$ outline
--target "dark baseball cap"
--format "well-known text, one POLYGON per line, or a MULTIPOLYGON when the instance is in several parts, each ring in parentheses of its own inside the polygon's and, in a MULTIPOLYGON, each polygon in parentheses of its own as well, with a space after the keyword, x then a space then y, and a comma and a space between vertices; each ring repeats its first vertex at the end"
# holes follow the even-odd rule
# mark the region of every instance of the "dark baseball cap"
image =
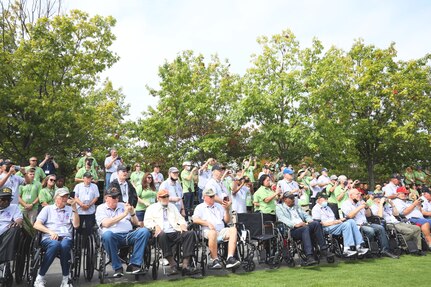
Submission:
POLYGON ((83 176, 83 177, 88 178, 89 178, 93 177, 91 173, 92 172, 88 172, 88 171, 84 173, 83 176))
POLYGON ((105 196, 119 196, 121 194, 119 190, 115 187, 112 187, 108 188, 105 192, 105 196))

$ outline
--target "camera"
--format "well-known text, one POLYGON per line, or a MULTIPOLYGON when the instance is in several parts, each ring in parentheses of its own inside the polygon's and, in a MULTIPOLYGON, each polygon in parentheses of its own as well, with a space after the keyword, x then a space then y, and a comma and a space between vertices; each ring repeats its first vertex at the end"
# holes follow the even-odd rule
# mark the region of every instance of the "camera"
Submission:
POLYGON ((419 200, 419 202, 423 203, 425 201, 421 198, 417 199, 419 200))
POLYGON ((22 166, 16 165, 14 167, 15 171, 18 171, 16 172, 20 171, 21 167, 22 166))
POLYGON ((223 201, 227 201, 225 202, 229 201, 229 197, 227 196, 226 195, 223 199, 223 201))
POLYGON ((49 160, 53 160, 54 158, 54 156, 49 156, 49 160))

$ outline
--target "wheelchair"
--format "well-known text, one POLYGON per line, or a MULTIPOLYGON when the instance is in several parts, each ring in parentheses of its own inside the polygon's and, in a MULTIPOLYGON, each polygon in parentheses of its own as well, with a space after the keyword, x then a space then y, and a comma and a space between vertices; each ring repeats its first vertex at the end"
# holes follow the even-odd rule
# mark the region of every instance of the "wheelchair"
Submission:
MULTIPOLYGON (((202 260, 202 253, 200 256, 200 252, 201 246, 200 241, 201 239, 196 231, 199 228, 191 223, 188 227, 188 231, 192 231, 195 238, 196 243, 194 247, 194 252, 190 259, 189 266, 192 270, 200 271, 200 273, 203 277, 205 274, 205 269, 203 263, 206 264, 206 260, 202 260)), ((160 266, 160 262, 164 257, 162 250, 159 245, 157 237, 152 237, 148 245, 148 251, 154 256, 148 256, 147 261, 149 258, 151 267, 152 275, 152 279, 155 280, 158 278, 158 270, 160 266)), ((176 266, 177 270, 181 270, 181 264, 183 257, 182 246, 180 242, 173 242, 171 246, 173 249, 173 255, 177 265, 176 266)), ((162 265, 163 274, 166 274, 166 266, 162 265)))
POLYGON ((94 226, 90 233, 88 234, 81 232, 76 232, 76 256, 82 259, 78 261, 76 271, 76 277, 79 278, 81 274, 81 264, 82 266, 83 275, 86 281, 90 282, 94 276, 94 272, 96 268, 97 256, 97 236, 98 238, 97 226, 94 226))
POLYGON ((265 221, 265 216, 261 213, 239 213, 238 216, 237 222, 239 233, 238 240, 242 246, 239 249, 240 257, 242 257, 242 263, 244 270, 249 271, 254 270, 255 266, 253 259, 255 252, 257 252, 258 260, 259 263, 264 263, 268 264, 270 268, 277 268, 280 266, 282 259, 282 243, 279 231, 274 225, 273 221, 265 221))
MULTIPOLYGON (((299 258, 299 266, 307 266, 307 257, 303 248, 301 239, 294 239, 291 233, 291 228, 290 228, 282 222, 276 222, 275 224, 280 234, 279 236, 282 241, 281 245, 282 249, 281 256, 281 260, 285 261, 289 267, 294 267, 296 264, 295 257, 299 258)), ((320 248, 315 239, 311 237, 313 244, 313 256, 319 265, 321 257, 320 248)), ((333 263, 336 261, 334 256, 326 257, 327 263, 333 263)), ((331 251, 335 248, 335 242, 331 241, 328 245, 328 250, 331 251)))
MULTIPOLYGON (((102 243, 100 235, 97 228, 92 234, 94 234, 94 247, 96 251, 94 255, 93 261, 95 265, 94 270, 98 272, 98 276, 100 284, 105 284, 106 279, 113 278, 108 276, 107 267, 111 262, 111 261, 102 243)), ((139 274, 134 274, 135 278, 135 281, 138 281, 140 276, 145 275, 150 268, 151 264, 151 258, 150 260, 151 252, 151 238, 145 248, 143 262, 141 266, 143 272, 139 274)), ((127 264, 129 263, 130 257, 133 251, 133 247, 127 245, 125 246, 120 246, 118 252, 122 263, 127 264)))
MULTIPOLYGON (((28 286, 32 287, 33 286, 43 259, 45 252, 41 245, 42 239, 42 232, 37 232, 31 243, 30 247, 30 251, 31 251, 28 269, 28 286)), ((72 238, 72 243, 70 261, 70 281, 75 282, 78 278, 80 262, 80 253, 77 248, 76 231, 73 227, 72 238)))

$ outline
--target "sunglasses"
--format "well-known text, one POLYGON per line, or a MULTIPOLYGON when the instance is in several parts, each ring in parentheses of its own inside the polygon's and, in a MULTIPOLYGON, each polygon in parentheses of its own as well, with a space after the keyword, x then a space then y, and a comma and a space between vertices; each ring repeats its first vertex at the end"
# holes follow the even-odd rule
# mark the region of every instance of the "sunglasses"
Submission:
POLYGON ((169 195, 164 195, 166 196, 159 196, 159 198, 164 198, 162 199, 166 198, 169 198, 169 195))
POLYGON ((214 198, 216 196, 214 195, 212 195, 207 197, 211 198, 214 198))
POLYGON ((111 198, 115 200, 115 199, 119 199, 119 196, 117 195, 115 196, 110 196, 111 198))
POLYGON ((150 176, 148 177, 146 178, 148 179, 152 179, 154 178, 150 176))
POLYGON ((50 182, 56 182, 56 180, 54 179, 49 179, 50 182))

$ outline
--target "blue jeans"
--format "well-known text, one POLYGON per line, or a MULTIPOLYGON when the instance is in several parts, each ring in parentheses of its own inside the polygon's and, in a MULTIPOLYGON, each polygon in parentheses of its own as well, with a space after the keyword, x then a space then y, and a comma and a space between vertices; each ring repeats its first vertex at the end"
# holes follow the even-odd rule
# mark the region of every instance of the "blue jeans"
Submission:
POLYGON ((431 219, 421 218, 413 217, 409 219, 410 222, 416 225, 422 225, 428 223, 431 225, 431 219))
POLYGON ((102 242, 105 249, 111 260, 113 269, 116 270, 122 267, 122 265, 118 253, 119 248, 125 246, 133 246, 133 252, 130 261, 130 263, 137 266, 141 266, 143 261, 144 251, 149 239, 151 235, 150 231, 146 228, 139 228, 133 231, 126 233, 114 233, 111 231, 107 231, 103 233, 102 238, 102 242))
POLYGON ((302 245, 306 255, 313 255, 313 245, 312 238, 316 239, 318 244, 322 250, 328 249, 324 238, 323 231, 321 224, 315 221, 313 221, 308 223, 308 225, 299 228, 295 228, 291 230, 291 234, 294 240, 301 240, 302 245))
POLYGON ((382 251, 389 251, 389 243, 386 234, 386 232, 383 226, 376 224, 370 224, 365 226, 361 226, 361 229, 370 240, 374 240, 374 238, 377 234, 380 243, 381 245, 380 247, 382 251))
POLYGON ((42 248, 45 250, 45 253, 41 263, 39 273, 42 277, 46 274, 50 266, 58 254, 60 254, 60 260, 62 271, 63 276, 68 276, 69 274, 71 254, 72 241, 70 237, 65 237, 60 241, 56 240, 52 240, 49 238, 44 239, 41 243, 42 248))
POLYGON ((186 215, 188 215, 193 209, 194 192, 186 192, 188 193, 184 193, 184 206, 186 213, 187 211, 186 215))
POLYGON ((112 172, 106 172, 105 181, 105 190, 107 190, 110 183, 110 179, 112 174, 112 172))
POLYGON ((343 237, 343 244, 345 248, 352 246, 357 246, 363 243, 363 238, 357 226, 355 221, 352 219, 350 219, 340 224, 324 227, 325 232, 329 234, 336 235, 340 235, 340 233, 343 237))

